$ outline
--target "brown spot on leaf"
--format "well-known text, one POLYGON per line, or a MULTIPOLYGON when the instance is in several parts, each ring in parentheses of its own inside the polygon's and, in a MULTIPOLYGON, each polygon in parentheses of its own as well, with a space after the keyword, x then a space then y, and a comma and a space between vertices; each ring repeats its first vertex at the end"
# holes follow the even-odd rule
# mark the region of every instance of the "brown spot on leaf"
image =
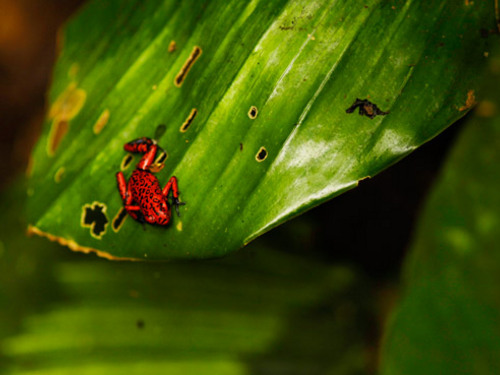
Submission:
POLYGON ((174 52, 177 48, 176 42, 173 40, 172 40, 169 45, 168 48, 168 52, 170 53, 174 52))
POLYGON ((49 138, 49 142, 48 155, 52 156, 58 148, 62 140, 68 131, 69 125, 68 121, 54 121, 51 130, 49 138))
POLYGON ((465 105, 464 105, 457 109, 460 111, 464 111, 469 109, 473 107, 476 103, 475 95, 474 90, 469 90, 467 93, 467 97, 465 105))
POLYGON ((49 156, 53 156, 67 132, 69 127, 69 121, 77 115, 85 103, 86 97, 86 91, 77 88, 76 83, 73 82, 68 85, 64 92, 62 92, 52 105, 49 111, 48 118, 53 120, 48 142, 47 152, 49 156))

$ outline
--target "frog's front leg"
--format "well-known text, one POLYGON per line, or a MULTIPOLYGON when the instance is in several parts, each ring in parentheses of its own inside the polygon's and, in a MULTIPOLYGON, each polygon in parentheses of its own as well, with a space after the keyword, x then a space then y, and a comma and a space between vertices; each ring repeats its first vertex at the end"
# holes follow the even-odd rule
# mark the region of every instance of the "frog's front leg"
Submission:
POLYGON ((171 189, 173 193, 173 204, 176 212, 178 216, 180 216, 179 207, 180 206, 185 204, 184 202, 180 202, 179 199, 179 195, 177 182, 177 178, 174 176, 172 176, 162 191, 163 196, 167 199, 168 199, 168 195, 171 189))

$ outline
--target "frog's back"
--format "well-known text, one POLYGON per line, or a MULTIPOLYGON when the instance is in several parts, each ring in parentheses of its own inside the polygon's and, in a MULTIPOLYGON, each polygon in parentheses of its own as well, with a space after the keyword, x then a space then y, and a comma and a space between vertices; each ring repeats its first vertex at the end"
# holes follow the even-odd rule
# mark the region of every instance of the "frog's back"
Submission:
POLYGON ((161 198, 162 196, 162 191, 159 184, 158 180, 151 172, 144 170, 136 169, 132 174, 129 183, 132 196, 133 200, 143 208, 146 208, 151 206, 153 202, 161 198))

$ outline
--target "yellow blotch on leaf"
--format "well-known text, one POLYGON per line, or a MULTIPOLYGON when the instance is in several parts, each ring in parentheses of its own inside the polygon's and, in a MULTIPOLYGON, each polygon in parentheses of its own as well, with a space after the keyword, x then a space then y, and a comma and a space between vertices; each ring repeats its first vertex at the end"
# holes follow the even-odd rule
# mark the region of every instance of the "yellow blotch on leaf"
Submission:
POLYGON ((69 84, 67 88, 62 92, 52 105, 49 112, 48 117, 52 121, 52 125, 47 146, 47 152, 49 156, 53 156, 67 132, 69 128, 69 121, 77 115, 85 103, 86 97, 86 92, 83 90, 78 88, 75 82, 69 84))
POLYGON ((65 172, 65 168, 64 167, 60 167, 56 172, 54 176, 54 179, 56 183, 59 183, 61 181, 62 177, 65 172))
POLYGON ((100 133, 109 120, 110 113, 111 112, 107 109, 102 112, 102 113, 94 125, 93 130, 93 131, 96 135, 100 133))

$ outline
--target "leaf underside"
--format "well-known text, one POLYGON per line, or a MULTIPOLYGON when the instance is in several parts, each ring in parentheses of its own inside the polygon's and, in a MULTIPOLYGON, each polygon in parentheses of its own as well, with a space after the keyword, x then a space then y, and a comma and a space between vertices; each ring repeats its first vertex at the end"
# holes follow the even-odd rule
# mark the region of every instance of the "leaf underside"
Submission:
MULTIPOLYGON (((210 1, 126 1, 91 1, 65 29, 61 54, 55 70, 46 125, 34 154, 28 206, 30 222, 37 233, 50 233, 76 249, 94 248, 116 257, 143 259, 194 258, 219 256, 240 247, 280 223, 357 185, 358 180, 373 176, 427 141, 466 113, 474 103, 477 73, 484 63, 488 40, 478 31, 494 27, 494 2, 352 1, 210 1), (123 205, 116 186, 115 174, 124 164, 123 143, 141 137, 155 137, 168 154, 164 169, 156 175, 163 186, 172 174, 178 177, 181 200, 187 203, 167 228, 141 224, 126 216, 120 224, 119 216, 123 205), (387 114, 370 118, 346 111, 356 99, 368 99, 387 114)), ((140 156, 135 155, 124 173, 128 178, 140 156)))

